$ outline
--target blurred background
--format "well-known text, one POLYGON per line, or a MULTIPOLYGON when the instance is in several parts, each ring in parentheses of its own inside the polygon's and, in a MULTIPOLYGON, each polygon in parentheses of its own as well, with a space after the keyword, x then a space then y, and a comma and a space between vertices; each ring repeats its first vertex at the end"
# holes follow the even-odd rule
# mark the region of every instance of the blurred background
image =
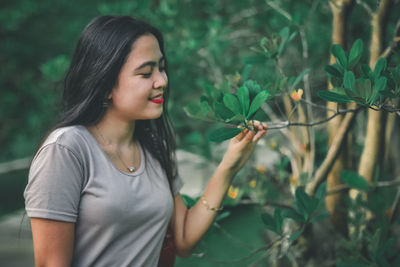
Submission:
MULTIPOLYGON (((177 154, 180 172, 186 184, 182 191, 188 205, 199 196, 222 155, 226 144, 209 143, 206 132, 214 127, 213 123, 196 120, 187 116, 183 107, 200 97, 206 89, 234 91, 247 79, 255 80, 263 89, 285 87, 283 78, 298 77, 306 68, 310 70, 291 91, 281 89, 255 117, 260 120, 268 122, 286 121, 292 118, 309 122, 326 117, 326 108, 311 109, 289 97, 293 90, 304 89, 304 99, 325 108, 326 103, 317 97, 317 90, 328 88, 328 77, 324 69, 330 62, 330 49, 333 41, 348 49, 360 37, 364 42, 364 51, 361 61, 369 62, 373 45, 374 16, 382 20, 379 51, 391 48, 389 66, 399 66, 398 39, 399 1, 348 0, 344 1, 310 0, 250 0, 246 1, 200 0, 109 1, 95 0, 78 1, 64 0, 1 0, 0 8, 0 266, 34 266, 29 221, 24 214, 23 190, 27 182, 29 163, 40 140, 58 119, 63 76, 69 64, 75 45, 84 26, 94 17, 106 14, 128 15, 143 19, 158 27, 164 33, 167 57, 169 64, 171 96, 169 109, 179 148, 177 154), (295 34, 278 58, 267 53, 265 47, 272 49, 282 41, 281 30, 286 27, 295 34), (279 71, 284 73, 278 81, 279 71), (301 117, 301 104, 305 111, 301 117)), ((293 244, 269 246, 276 236, 265 228, 261 215, 272 207, 292 205, 295 188, 309 183, 330 149, 329 143, 340 123, 335 125, 319 124, 315 127, 288 128, 270 131, 257 148, 255 155, 236 178, 225 200, 226 208, 197 249, 193 256, 187 259, 177 259, 177 266, 315 266, 332 266, 356 248, 361 259, 364 251, 355 244, 373 238, 366 234, 355 237, 347 229, 352 222, 343 212, 348 195, 337 197, 326 206, 332 219, 323 221, 313 227, 314 237, 299 239, 293 244)), ((395 228, 377 226, 386 233, 380 237, 381 242, 391 240, 398 226, 398 217, 391 217, 398 209, 398 193, 396 181, 400 178, 399 161, 399 117, 394 113, 375 121, 376 129, 387 129, 379 147, 386 148, 381 157, 386 162, 373 165, 374 179, 391 183, 377 197, 383 204, 377 208, 387 211, 389 223, 397 223, 395 228)), ((367 143, 367 124, 371 117, 366 109, 359 113, 353 123, 346 145, 347 157, 338 156, 342 167, 337 166, 327 187, 340 183, 340 170, 359 171, 367 143)), ((393 256, 388 251, 387 262, 394 262, 393 256)), ((391 242, 393 249, 399 246, 397 240, 391 242)), ((294 227, 290 222, 285 227, 294 227)), ((366 262, 372 261, 369 255, 366 262)))

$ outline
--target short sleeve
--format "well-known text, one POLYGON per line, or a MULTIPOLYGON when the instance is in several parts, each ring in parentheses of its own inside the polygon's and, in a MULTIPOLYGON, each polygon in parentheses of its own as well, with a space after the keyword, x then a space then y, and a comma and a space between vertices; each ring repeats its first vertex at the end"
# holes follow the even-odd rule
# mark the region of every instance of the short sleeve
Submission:
POLYGON ((180 176, 178 174, 176 177, 175 175, 172 185, 173 195, 176 196, 179 192, 183 186, 184 184, 184 183, 180 176))
POLYGON ((31 165, 29 173, 29 180, 24 192, 26 213, 29 217, 33 217, 50 219, 68 222, 76 222, 79 206, 81 192, 83 185, 83 170, 82 165, 78 158, 71 149, 60 144, 52 143, 41 148, 35 157, 31 165))

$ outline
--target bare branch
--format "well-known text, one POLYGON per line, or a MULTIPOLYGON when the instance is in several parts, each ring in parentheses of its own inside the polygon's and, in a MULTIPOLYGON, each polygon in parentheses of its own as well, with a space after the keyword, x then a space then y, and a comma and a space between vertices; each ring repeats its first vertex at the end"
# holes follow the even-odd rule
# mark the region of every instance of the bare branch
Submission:
MULTIPOLYGON (((400 186, 400 181, 398 178, 397 180, 389 181, 385 181, 377 182, 377 184, 373 187, 380 188, 391 187, 396 186, 400 186)), ((327 194, 328 195, 339 193, 346 190, 350 189, 350 187, 348 185, 344 184, 337 186, 328 191, 327 194)))
POLYGON ((369 5, 363 1, 361 0, 356 0, 356 3, 363 7, 366 11, 372 18, 373 15, 373 11, 369 5))
POLYGON ((13 171, 21 170, 26 169, 29 167, 30 163, 32 158, 30 157, 25 157, 27 158, 23 158, 14 160, 8 162, 0 163, 0 174, 7 173, 13 171))
POLYGON ((231 25, 239 22, 246 18, 251 17, 257 14, 258 12, 259 11, 255 8, 251 8, 243 10, 238 13, 233 17, 232 18, 229 23, 231 25))
POLYGON ((399 19, 396 24, 396 26, 394 31, 393 38, 391 43, 384 51, 380 56, 380 57, 389 58, 394 52, 400 48, 400 19, 399 19))
POLYGON ((277 129, 286 128, 292 126, 305 126, 310 127, 325 123, 329 121, 339 115, 344 114, 351 113, 355 113, 360 110, 361 107, 359 107, 355 109, 349 109, 339 110, 335 113, 329 117, 326 118, 318 121, 307 123, 295 122, 285 121, 276 123, 266 122, 268 124, 268 128, 269 130, 273 129, 277 129))
POLYGON ((284 10, 275 3, 271 1, 266 1, 266 4, 270 6, 271 8, 275 10, 280 14, 286 18, 287 20, 292 21, 292 17, 288 12, 284 10))

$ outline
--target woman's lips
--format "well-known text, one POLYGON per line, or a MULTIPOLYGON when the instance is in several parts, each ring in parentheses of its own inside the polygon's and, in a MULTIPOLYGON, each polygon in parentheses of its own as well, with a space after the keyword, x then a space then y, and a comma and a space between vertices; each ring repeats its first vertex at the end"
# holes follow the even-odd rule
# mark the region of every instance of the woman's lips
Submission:
POLYGON ((161 104, 165 101, 164 100, 163 98, 160 98, 156 99, 151 99, 150 101, 156 104, 161 104))

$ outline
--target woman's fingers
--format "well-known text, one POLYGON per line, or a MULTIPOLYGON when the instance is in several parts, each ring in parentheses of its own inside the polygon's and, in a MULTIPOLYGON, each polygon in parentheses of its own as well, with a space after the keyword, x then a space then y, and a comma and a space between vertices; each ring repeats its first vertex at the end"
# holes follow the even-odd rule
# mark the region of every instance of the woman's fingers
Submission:
POLYGON ((247 141, 251 141, 255 135, 255 131, 248 131, 248 132, 245 137, 244 139, 247 141))
POLYGON ((266 134, 266 130, 262 130, 258 131, 255 135, 252 140, 255 144, 256 143, 266 134))
POLYGON ((244 129, 235 137, 237 141, 241 141, 246 135, 249 131, 246 127, 245 129, 244 129))

